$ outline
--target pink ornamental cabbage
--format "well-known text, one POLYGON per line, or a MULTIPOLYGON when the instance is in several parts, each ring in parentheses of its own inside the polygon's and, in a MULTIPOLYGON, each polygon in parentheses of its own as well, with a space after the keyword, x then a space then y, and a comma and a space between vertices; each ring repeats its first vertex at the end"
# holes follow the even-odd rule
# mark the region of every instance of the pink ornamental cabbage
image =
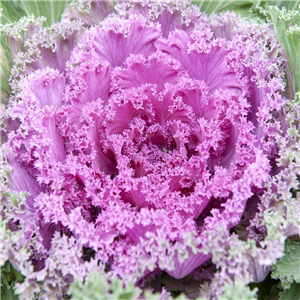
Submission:
MULTIPOLYGON (((81 18, 85 25, 68 21, 74 11, 68 10, 62 22, 54 25, 53 32, 60 26, 71 27, 60 39, 52 53, 45 41, 46 29, 32 39, 40 52, 34 61, 25 60, 20 77, 13 68, 13 83, 16 94, 10 106, 7 121, 7 140, 3 147, 6 159, 13 169, 8 183, 12 191, 25 191, 29 194, 22 212, 11 216, 11 229, 23 229, 24 235, 19 244, 30 243, 30 259, 39 280, 43 270, 66 281, 69 275, 84 277, 100 263, 124 280, 146 280, 148 275, 164 272, 177 279, 185 277, 213 257, 203 247, 222 228, 230 235, 230 229, 238 224, 250 199, 259 199, 266 182, 271 178, 277 153, 276 137, 282 133, 279 117, 283 102, 282 58, 273 34, 266 25, 251 24, 232 14, 208 17, 187 3, 158 3, 150 1, 133 1, 118 4, 113 13, 89 28, 93 19, 81 18), (68 239, 74 241, 79 252, 66 262, 55 259, 57 252, 68 239), (93 254, 87 258, 86 251, 93 254)), ((103 1, 100 15, 105 16, 112 7, 103 1)), ((20 64, 21 53, 15 62, 20 64)), ((17 264, 18 258, 11 258, 17 264)))

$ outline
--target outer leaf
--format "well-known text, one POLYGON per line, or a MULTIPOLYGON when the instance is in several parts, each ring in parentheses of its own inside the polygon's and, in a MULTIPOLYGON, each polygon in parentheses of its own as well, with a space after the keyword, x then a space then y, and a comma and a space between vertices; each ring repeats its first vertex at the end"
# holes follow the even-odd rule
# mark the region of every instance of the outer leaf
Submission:
POLYGON ((0 51, 1 55, 0 64, 0 73, 1 103, 7 103, 11 90, 8 81, 13 63, 13 61, 19 51, 24 51, 24 44, 25 40, 29 38, 41 28, 45 19, 41 17, 36 19, 32 16, 22 17, 17 23, 11 24, 6 24, 4 25, 0 24, 0 32, 1 44, 0 51))
POLYGON ((281 279, 281 283, 284 288, 288 288, 293 282, 300 283, 300 259, 299 255, 300 251, 300 242, 295 241, 288 239, 285 244, 285 252, 284 256, 280 259, 274 267, 273 266, 274 270, 271 276, 275 279, 281 279))
POLYGON ((271 6, 272 5, 276 6, 280 8, 284 7, 288 10, 295 10, 299 9, 300 1, 290 0, 268 0, 268 2, 271 6))
POLYGON ((58 1, 54 0, 42 1, 36 0, 26 1, 28 0, 22 1, 1 1, 1 7, 3 10, 3 14, 1 22, 2 24, 14 22, 19 20, 23 16, 33 14, 37 17, 44 16, 48 19, 45 23, 46 26, 51 25, 51 24, 60 20, 61 16, 65 9, 69 1, 58 1))
POLYGON ((68 1, 58 1, 52 0, 44 1, 40 1, 34 0, 36 1, 20 1, 22 2, 22 6, 27 15, 33 13, 36 17, 43 16, 44 16, 48 19, 45 23, 46 26, 48 26, 55 22, 59 21, 61 18, 61 16, 65 9, 67 4, 68 4, 68 1))
POLYGON ((279 291, 277 287, 279 280, 273 280, 269 274, 264 281, 257 283, 253 283, 249 284, 249 285, 251 289, 258 288, 257 296, 257 300, 277 300, 278 298, 278 291, 279 291))
POLYGON ((282 45, 285 50, 287 56, 288 66, 288 83, 289 87, 288 91, 289 93, 288 95, 291 99, 294 98, 295 93, 300 90, 300 55, 299 57, 300 49, 300 10, 289 11, 284 7, 280 10, 275 6, 269 6, 268 11, 270 15, 277 35, 282 45))
POLYGON ((195 1, 191 1, 195 4, 200 7, 201 11, 202 11, 209 14, 213 13, 217 13, 223 11, 232 10, 239 14, 243 15, 244 16, 250 16, 250 8, 251 8, 253 4, 258 3, 258 0, 246 0, 242 1, 228 0, 223 1, 207 0, 197 0, 195 1))
POLYGON ((279 294, 279 300, 295 300, 299 299, 300 295, 300 284, 294 283, 293 283, 290 288, 290 289, 284 291, 280 293, 279 294))
MULTIPOLYGON (((1 99, 1 103, 6 103, 8 98, 11 91, 8 84, 8 80, 10 73, 10 69, 11 69, 14 56, 11 49, 8 45, 8 37, 6 33, 6 29, 1 27, 0 28, 0 36, 1 42, 0 55, 1 59, 0 63, 0 77, 1 99)), ((9 23, 18 21, 21 17, 25 15, 25 13, 18 3, 14 1, 0 1, 1 13, 1 24, 9 23)))
POLYGON ((14 286, 15 282, 21 282, 25 279, 24 278, 20 273, 15 270, 9 261, 6 261, 5 266, 4 264, 1 268, 1 299, 10 300, 16 300, 20 298, 15 294, 14 290, 14 286))
POLYGON ((10 70, 12 66, 12 54, 10 50, 4 51, 7 47, 7 41, 4 39, 2 33, 0 36, 1 40, 0 57, 1 55, 0 68, 0 80, 1 98, 0 103, 7 103, 11 90, 9 85, 8 83, 8 79, 10 75, 10 70))
MULTIPOLYGON (((21 17, 32 14, 37 18, 44 15, 47 18, 43 25, 49 25, 60 20, 61 16, 65 9, 68 2, 68 0, 24 0, 25 1, 17 0, 1 0, 0 8, 2 9, 1 14, 1 25, 11 23, 18 21, 21 17)), ((0 65, 0 103, 6 103, 11 92, 11 90, 8 84, 8 79, 10 75, 10 70, 12 66, 12 63, 17 51, 20 51, 26 38, 28 38, 24 32, 29 31, 26 24, 26 17, 23 22, 17 22, 21 25, 15 27, 19 28, 19 32, 14 32, 15 35, 12 42, 12 35, 7 30, 8 26, 0 26, 0 58, 1 56, 0 65)), ((34 18, 30 17, 28 20, 34 18)))
POLYGON ((1 1, 0 4, 1 10, 2 8, 1 17, 1 24, 11 23, 14 22, 18 21, 21 17, 26 15, 26 13, 21 6, 20 1, 1 1))
POLYGON ((72 299, 77 300, 85 299, 94 300, 101 300, 114 299, 131 300, 135 299, 139 295, 141 291, 135 288, 133 283, 128 283, 126 287, 124 287, 122 281, 119 279, 110 279, 103 276, 96 272, 92 272, 89 276, 84 285, 81 280, 75 279, 74 283, 70 287, 68 293, 72 294, 72 299))
POLYGON ((257 298, 256 293, 257 295, 257 287, 252 290, 249 289, 242 280, 236 280, 233 285, 227 285, 224 292, 219 298, 219 300, 228 300, 237 299, 252 300, 256 300, 257 298))

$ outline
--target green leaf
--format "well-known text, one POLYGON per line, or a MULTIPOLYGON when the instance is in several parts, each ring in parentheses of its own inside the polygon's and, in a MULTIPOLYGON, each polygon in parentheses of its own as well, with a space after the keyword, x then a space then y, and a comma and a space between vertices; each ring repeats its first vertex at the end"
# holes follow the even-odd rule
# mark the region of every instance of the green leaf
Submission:
POLYGON ((202 11, 208 14, 214 13, 218 13, 223 11, 232 10, 236 12, 238 14, 240 14, 246 17, 251 15, 250 10, 253 4, 260 2, 257 0, 246 0, 242 1, 228 0, 221 1, 201 0, 195 0, 197 1, 192 1, 192 3, 198 6, 201 10, 202 11))
POLYGON ((282 300, 299 300, 300 298, 300 284, 294 282, 289 289, 282 291, 284 292, 279 293, 279 299, 282 300))
POLYGON ((4 36, 0 34, 1 43, 0 54, 1 58, 0 65, 0 82, 1 96, 0 103, 2 103, 6 104, 8 100, 10 93, 11 93, 11 89, 8 83, 8 79, 10 75, 10 70, 12 66, 12 60, 13 62, 12 54, 10 50, 6 51, 5 50, 7 47, 7 41, 2 37, 4 36))
MULTIPOLYGON (((300 11, 298 10, 289 11, 284 6, 281 10, 275 6, 268 6, 268 12, 271 18, 276 34, 284 49, 286 53, 288 66, 287 74, 288 84, 288 96, 292 99, 297 91, 300 91, 300 29, 300 11)), ((294 7, 290 5, 289 7, 294 7)))
POLYGON ((300 1, 290 0, 269 0, 267 1, 269 5, 273 5, 279 7, 277 8, 281 8, 285 7, 288 10, 294 10, 299 9, 300 1))
POLYGON ((1 10, 2 8, 1 19, 1 24, 11 23, 13 22, 17 22, 21 17, 26 15, 26 13, 22 7, 20 1, 1 1, 0 4, 1 10))
MULTIPOLYGON (((1 103, 7 103, 8 98, 10 94, 11 90, 8 83, 8 79, 10 75, 10 70, 12 66, 14 56, 10 48, 6 32, 5 32, 7 27, 0 27, 0 38, 1 42, 0 55, 1 59, 0 64, 0 77, 1 99, 1 103)), ((1 13, 1 24, 16 22, 25 14, 24 10, 21 8, 20 4, 15 1, 0 1, 1 13)))
POLYGON ((255 288, 251 290, 241 279, 236 279, 233 284, 231 284, 225 285, 225 289, 223 294, 219 296, 218 300, 233 300, 237 299, 250 300, 256 300, 257 298, 257 290, 256 286, 255 288))
POLYGON ((24 43, 26 39, 30 38, 33 34, 38 32, 42 27, 43 23, 46 19, 41 17, 36 19, 33 15, 29 15, 31 16, 22 17, 18 22, 5 24, 5 25, 0 24, 0 32, 1 44, 0 51, 1 55, 0 64, 0 77, 1 99, 1 103, 6 104, 11 93, 11 89, 8 83, 8 81, 13 63, 13 61, 17 53, 24 50, 24 43))
POLYGON ((262 282, 256 283, 250 283, 249 286, 251 289, 258 288, 257 296, 257 300, 278 300, 278 291, 280 291, 277 287, 279 280, 272 279, 270 275, 270 273, 262 282))
POLYGON ((1 47, 0 51, 1 61, 0 77, 1 81, 1 103, 6 104, 11 93, 10 87, 8 83, 8 79, 10 76, 10 71, 12 67, 14 58, 18 51, 22 51, 24 42, 29 36, 28 32, 34 32, 29 27, 36 26, 37 30, 43 25, 49 25, 60 20, 63 13, 69 1, 60 1, 52 0, 44 1, 32 0, 28 1, 13 0, 9 1, 0 1, 1 9, 1 25, 0 29, 1 47), (46 17, 46 20, 37 18, 42 16, 46 17))
POLYGON ((128 300, 132 300, 137 298, 141 291, 139 289, 135 288, 133 283, 127 283, 126 287, 123 286, 123 282, 118 278, 112 279, 106 278, 105 275, 101 275, 96 272, 92 272, 84 283, 79 279, 75 279, 74 283, 69 287, 68 293, 72 295, 72 299, 75 300, 89 299, 90 300, 104 300, 111 299, 128 300))
POLYGON ((6 261, 4 265, 1 268, 1 299, 8 300, 17 300, 20 298, 15 294, 14 290, 14 286, 16 282, 23 282, 24 278, 19 272, 15 270, 9 261, 6 261))
POLYGON ((68 4, 68 1, 61 1, 49 0, 47 1, 22 1, 22 6, 27 15, 33 13, 36 17, 43 16, 44 16, 48 19, 45 23, 46 26, 48 26, 55 22, 59 21, 61 18, 61 16, 65 9, 67 4, 68 4))
POLYGON ((61 16, 65 9, 69 1, 65 1, 47 0, 48 1, 31 0, 19 1, 13 0, 11 1, 1 1, 1 8, 3 9, 1 22, 2 24, 14 22, 19 20, 22 16, 26 16, 32 14, 36 17, 44 16, 48 19, 45 23, 46 26, 51 25, 51 24, 60 20, 61 16))
POLYGON ((280 279, 283 287, 285 289, 289 288, 293 282, 300 283, 300 255, 299 257, 300 249, 300 242, 292 240, 293 239, 288 239, 285 244, 285 249, 284 256, 277 262, 275 266, 273 266, 272 278, 276 279, 280 279))

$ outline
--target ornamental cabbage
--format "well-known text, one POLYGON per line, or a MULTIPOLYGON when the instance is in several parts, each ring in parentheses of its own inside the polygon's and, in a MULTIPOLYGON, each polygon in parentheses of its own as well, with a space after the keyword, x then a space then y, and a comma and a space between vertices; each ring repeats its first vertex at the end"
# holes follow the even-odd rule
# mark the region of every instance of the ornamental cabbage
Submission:
MULTIPOLYGON (((227 252, 231 239, 239 244, 238 227, 243 221, 250 222, 258 211, 265 186, 279 171, 275 164, 279 154, 278 138, 286 133, 286 125, 282 119, 284 103, 284 55, 269 25, 248 22, 232 13, 207 16, 196 7, 183 1, 156 2, 143 0, 120 3, 114 6, 108 1, 90 2, 91 10, 87 12, 71 4, 64 14, 61 22, 33 33, 16 56, 11 78, 12 95, 4 121, 4 143, 2 147, 3 162, 10 171, 4 186, 11 191, 6 197, 3 213, 8 226, 16 237, 7 244, 7 256, 18 269, 27 276, 27 281, 18 288, 25 299, 39 290, 36 280, 45 282, 42 288, 44 295, 62 297, 73 278, 85 279, 92 271, 114 274, 126 282, 132 281, 141 287, 149 287, 154 278, 166 276, 179 280, 189 276, 195 278, 210 268, 208 280, 218 271, 213 266, 226 257, 226 263, 220 272, 227 272, 226 265, 233 264, 227 252)), ((243 271, 250 281, 262 281, 267 274, 273 261, 263 263, 248 255, 243 271)), ((260 227, 259 238, 263 240, 267 233, 264 227, 260 227)), ((16 38, 11 42, 20 47, 16 38)), ((217 298, 218 293, 213 290, 212 295, 217 298)))

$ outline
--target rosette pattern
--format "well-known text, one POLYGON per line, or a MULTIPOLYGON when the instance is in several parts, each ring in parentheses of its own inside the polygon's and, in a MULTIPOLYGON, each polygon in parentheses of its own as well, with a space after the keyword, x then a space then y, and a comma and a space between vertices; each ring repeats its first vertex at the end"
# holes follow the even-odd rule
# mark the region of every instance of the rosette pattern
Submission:
MULTIPOLYGON (((21 78, 14 77, 15 94, 7 118, 7 138, 3 147, 5 159, 13 168, 8 181, 11 190, 29 192, 22 213, 15 215, 10 224, 13 230, 21 227, 24 233, 22 243, 31 243, 29 260, 39 278, 56 275, 68 283, 68 276, 84 277, 100 263, 109 271, 126 280, 146 280, 148 275, 164 272, 177 279, 184 278, 213 257, 205 246, 223 228, 229 237, 230 229, 239 223, 250 200, 257 202, 272 174, 277 153, 276 137, 282 133, 280 116, 284 100, 282 93, 284 88, 281 52, 272 33, 266 25, 251 24, 232 14, 208 17, 189 4, 134 1, 117 5, 114 12, 89 29, 90 24, 76 23, 76 31, 68 30, 54 51, 42 51, 48 46, 36 40, 41 50, 34 62, 27 63, 21 78), (63 252, 61 240, 77 253, 66 262, 55 260, 59 248, 63 252)), ((101 16, 105 16, 111 7, 103 4, 101 16)), ((70 9, 63 24, 75 24, 67 21, 74 12, 70 9)))

